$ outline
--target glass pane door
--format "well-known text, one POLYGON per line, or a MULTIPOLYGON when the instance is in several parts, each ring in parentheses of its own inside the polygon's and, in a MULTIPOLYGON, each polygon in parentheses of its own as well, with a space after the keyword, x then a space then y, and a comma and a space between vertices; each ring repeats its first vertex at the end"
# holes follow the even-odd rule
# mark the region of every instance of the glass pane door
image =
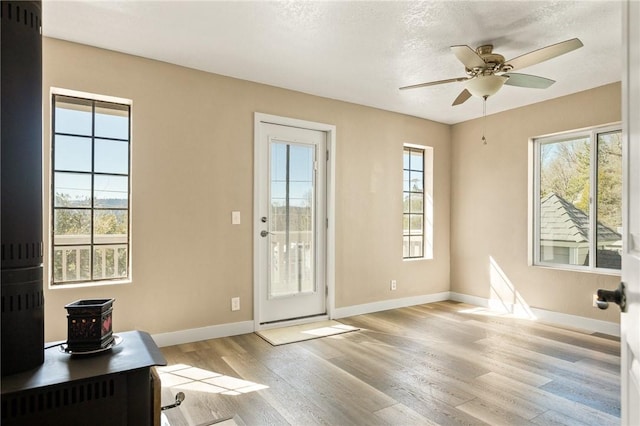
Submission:
POLYGON ((327 288, 325 280, 326 266, 326 199, 325 183, 326 175, 326 133, 317 130, 260 122, 255 142, 256 155, 254 164, 255 172, 255 203, 254 270, 256 289, 256 318, 262 324, 316 317, 327 313, 327 288))
POLYGON ((270 144, 270 192, 269 261, 270 265, 268 291, 268 299, 316 292, 316 247, 314 227, 316 210, 315 193, 315 146, 295 144, 288 142, 272 140, 270 144))

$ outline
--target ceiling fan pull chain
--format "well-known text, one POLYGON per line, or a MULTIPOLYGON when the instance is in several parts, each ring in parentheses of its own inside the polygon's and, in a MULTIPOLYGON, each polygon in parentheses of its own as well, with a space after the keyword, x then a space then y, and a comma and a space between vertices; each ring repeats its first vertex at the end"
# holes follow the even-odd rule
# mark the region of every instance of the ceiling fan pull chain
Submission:
POLYGON ((487 96, 484 96, 483 99, 483 129, 482 140, 484 145, 488 144, 487 143, 485 136, 486 128, 486 104, 487 96))

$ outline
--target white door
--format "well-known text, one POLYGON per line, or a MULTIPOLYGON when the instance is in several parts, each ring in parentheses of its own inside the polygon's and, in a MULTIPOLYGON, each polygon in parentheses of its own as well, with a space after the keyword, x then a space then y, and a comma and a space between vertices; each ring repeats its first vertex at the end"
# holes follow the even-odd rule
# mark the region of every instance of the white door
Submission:
POLYGON ((623 230, 622 282, 626 285, 627 311, 621 314, 621 383, 622 395, 621 406, 622 425, 640 425, 640 2, 627 0, 624 4, 623 41, 623 61, 624 65, 623 86, 623 123, 625 135, 626 150, 623 219, 623 230))
POLYGON ((325 315, 327 311, 327 298, 325 274, 326 232, 327 225, 326 204, 326 132, 264 122, 259 122, 257 126, 255 171, 256 175, 254 232, 256 280, 256 299, 259 324, 300 319, 325 315))

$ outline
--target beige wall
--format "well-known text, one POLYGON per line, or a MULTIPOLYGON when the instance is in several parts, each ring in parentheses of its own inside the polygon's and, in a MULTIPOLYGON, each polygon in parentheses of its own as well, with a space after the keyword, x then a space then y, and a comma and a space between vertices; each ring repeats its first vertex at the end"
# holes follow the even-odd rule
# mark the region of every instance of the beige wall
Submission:
POLYGON ((133 99, 132 207, 133 211, 133 280, 132 284, 94 287, 45 289, 46 340, 66 339, 66 304, 81 298, 115 297, 114 328, 118 330, 137 329, 158 333, 253 320, 252 246, 253 172, 253 113, 259 112, 331 124, 337 126, 336 181, 336 308, 449 291, 486 298, 491 297, 491 273, 499 270, 521 298, 532 307, 615 322, 620 318, 614 308, 604 312, 591 308, 591 298, 597 287, 615 288, 620 277, 594 274, 559 271, 528 266, 528 143, 529 137, 620 121, 620 86, 616 84, 487 117, 487 146, 481 144, 482 120, 475 120, 450 126, 403 115, 220 76, 132 56, 46 38, 44 42, 45 154, 49 151, 50 86, 124 98, 133 99), (435 239, 433 260, 402 262, 402 227, 402 143, 434 146, 434 201, 435 239), (243 224, 231 226, 230 211, 241 210, 243 224), (242 310, 230 312, 230 297, 240 296, 242 310), (389 292, 389 279, 398 280, 398 291, 389 292))
POLYGON ((531 307, 619 323, 619 310, 615 307, 605 312, 592 308, 592 296, 599 287, 615 289, 621 277, 589 273, 571 272, 528 266, 528 203, 530 195, 528 184, 528 150, 529 138, 548 134, 621 121, 621 89, 619 83, 606 86, 537 104, 489 116, 486 123, 488 144, 484 146, 480 140, 483 126, 482 119, 452 125, 451 262, 451 291, 490 299, 492 286, 505 288, 505 283, 510 282, 513 287, 511 299, 516 293, 531 307), (497 278, 501 275, 507 279, 497 278))
MULTIPOLYGON (((114 297, 114 330, 138 329, 157 333, 252 320, 252 284, 253 112, 260 112, 337 125, 336 254, 336 307, 342 307, 391 299, 449 291, 449 266, 450 126, 416 118, 220 76, 132 56, 46 38, 43 51, 45 153, 49 152, 50 87, 55 87, 125 98, 133 100, 132 145, 133 280, 132 284, 94 287, 45 289, 45 340, 66 339, 66 313, 64 305, 78 299, 114 297), (406 142, 434 146, 435 260, 402 262, 402 144, 406 142), (241 210, 243 224, 231 226, 230 211, 241 210), (240 296, 242 310, 230 312, 230 297, 240 296), (389 279, 398 279, 398 291, 389 292, 389 279)), ((45 171, 50 167, 45 154, 45 171)), ((45 206, 50 204, 46 193, 45 206)))

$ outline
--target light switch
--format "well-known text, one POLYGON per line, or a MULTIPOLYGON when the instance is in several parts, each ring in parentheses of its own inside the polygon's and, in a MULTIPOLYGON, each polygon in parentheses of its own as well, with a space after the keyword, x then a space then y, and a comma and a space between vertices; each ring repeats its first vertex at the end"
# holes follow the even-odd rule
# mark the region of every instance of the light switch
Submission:
POLYGON ((238 225, 242 222, 241 221, 240 211, 232 211, 232 224, 234 225, 238 225))

